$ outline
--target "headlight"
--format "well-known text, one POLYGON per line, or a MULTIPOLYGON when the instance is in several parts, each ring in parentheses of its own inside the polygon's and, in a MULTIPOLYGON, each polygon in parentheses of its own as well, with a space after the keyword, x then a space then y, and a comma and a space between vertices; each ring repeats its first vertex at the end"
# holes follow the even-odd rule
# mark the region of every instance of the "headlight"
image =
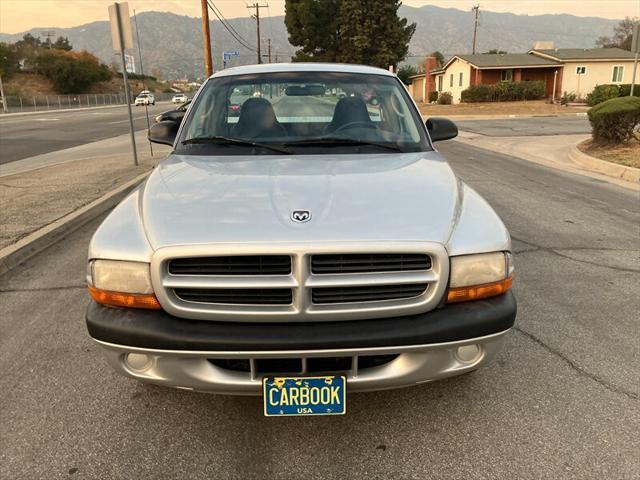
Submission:
POLYGON ((160 305, 154 294, 150 276, 149 263, 107 260, 95 260, 89 263, 88 279, 89 285, 89 291, 93 299, 97 302, 105 305, 135 308, 160 309, 160 305))
POLYGON ((506 292, 511 288, 513 280, 513 267, 511 254, 507 252, 489 253, 451 257, 450 288, 448 294, 448 303, 481 299, 496 296, 506 292))

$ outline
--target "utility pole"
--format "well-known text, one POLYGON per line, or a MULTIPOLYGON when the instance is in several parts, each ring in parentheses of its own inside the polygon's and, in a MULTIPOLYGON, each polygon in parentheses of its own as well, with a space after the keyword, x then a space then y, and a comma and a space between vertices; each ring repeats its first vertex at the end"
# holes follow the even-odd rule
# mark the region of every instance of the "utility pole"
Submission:
POLYGON ((269 38, 268 41, 268 63, 272 63, 272 58, 271 49, 272 45, 271 42, 271 38, 269 38))
POLYGON ((473 6, 472 9, 475 13, 475 19, 473 37, 472 54, 476 54, 476 47, 477 31, 479 15, 479 12, 480 4, 473 6))
POLYGON ((261 48, 260 25, 260 13, 259 15, 260 8, 267 8, 267 5, 262 5, 255 3, 251 5, 247 5, 247 9, 255 9, 255 15, 251 16, 256 19, 257 33, 257 52, 258 64, 262 63, 261 52, 261 48))
POLYGON ((208 7, 207 0, 201 0, 202 18, 202 27, 203 39, 204 57, 205 71, 207 78, 213 74, 213 69, 211 49, 210 30, 209 26, 209 22, 208 7))
POLYGON ((48 46, 49 49, 52 49, 52 43, 51 39, 55 36, 55 30, 44 30, 46 31, 41 31, 41 35, 47 38, 46 42, 48 46))

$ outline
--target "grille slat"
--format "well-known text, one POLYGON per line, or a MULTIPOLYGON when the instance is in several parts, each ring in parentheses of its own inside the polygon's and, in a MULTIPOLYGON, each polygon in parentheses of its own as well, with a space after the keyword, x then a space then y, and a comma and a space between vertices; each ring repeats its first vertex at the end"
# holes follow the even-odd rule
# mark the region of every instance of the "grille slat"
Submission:
POLYGON ((192 302, 222 304, 273 305, 287 305, 292 303, 292 293, 291 289, 283 288, 266 289, 268 288, 245 289, 240 288, 224 289, 178 288, 180 289, 174 289, 175 294, 181 299, 185 301, 192 302))
POLYGON ((404 285, 391 285, 356 287, 338 287, 312 288, 312 302, 316 304, 347 303, 377 301, 400 299, 418 296, 425 292, 429 284, 406 284, 404 285))
POLYGON ((311 259, 311 270, 313 274, 328 274, 389 272, 394 271, 404 271, 427 270, 431 268, 431 260, 428 255, 418 254, 325 254, 321 255, 313 255, 311 259))
POLYGON ((209 257, 177 258, 170 261, 168 268, 169 273, 173 275, 287 275, 291 273, 291 257, 287 255, 255 255, 251 256, 231 256, 209 257))

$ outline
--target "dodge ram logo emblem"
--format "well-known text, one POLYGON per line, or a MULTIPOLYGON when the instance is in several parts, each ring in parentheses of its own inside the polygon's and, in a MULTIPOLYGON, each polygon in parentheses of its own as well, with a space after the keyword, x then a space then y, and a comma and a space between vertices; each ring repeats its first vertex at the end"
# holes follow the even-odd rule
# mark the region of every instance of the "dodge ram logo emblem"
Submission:
POLYGON ((293 210, 291 214, 291 218, 293 222, 299 223, 303 223, 308 222, 311 218, 311 211, 309 210, 293 210))

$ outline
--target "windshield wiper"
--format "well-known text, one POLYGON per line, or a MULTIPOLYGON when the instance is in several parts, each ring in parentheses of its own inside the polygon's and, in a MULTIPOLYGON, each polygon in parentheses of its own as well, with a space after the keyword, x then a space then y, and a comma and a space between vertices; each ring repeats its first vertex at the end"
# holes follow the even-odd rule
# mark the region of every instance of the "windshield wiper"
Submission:
POLYGON ((220 136, 206 136, 202 137, 196 137, 185 140, 181 142, 183 145, 198 144, 208 144, 231 145, 248 146, 256 148, 262 148, 285 154, 291 154, 292 152, 285 148, 273 145, 235 138, 220 136))
POLYGON ((396 144, 388 144, 364 140, 336 137, 320 137, 318 138, 314 138, 284 143, 285 146, 369 146, 381 148, 397 152, 402 152, 402 149, 396 144))

